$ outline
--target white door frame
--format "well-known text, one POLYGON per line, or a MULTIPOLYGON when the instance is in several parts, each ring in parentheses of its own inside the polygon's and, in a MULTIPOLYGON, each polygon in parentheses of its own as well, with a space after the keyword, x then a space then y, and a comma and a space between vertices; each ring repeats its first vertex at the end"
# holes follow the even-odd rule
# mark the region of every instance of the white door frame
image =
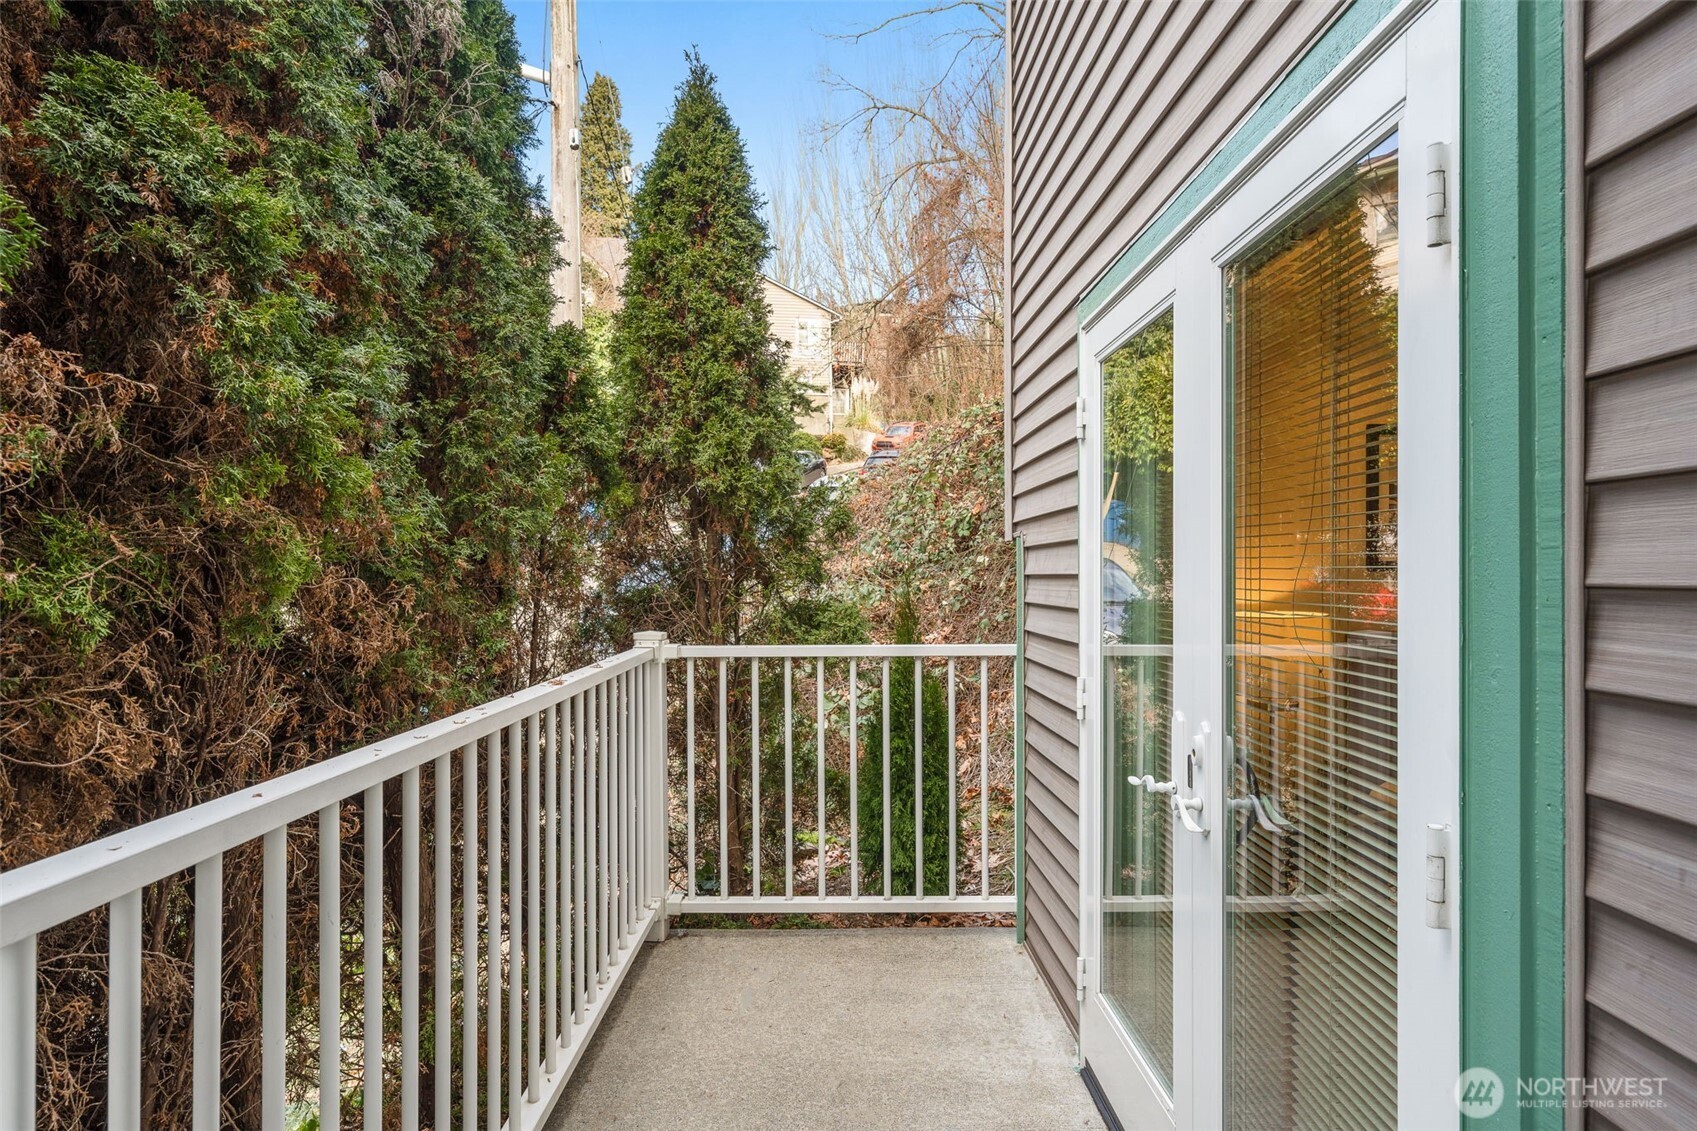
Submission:
MULTIPOLYGON (((1080 353, 1080 379, 1087 422, 1080 455, 1080 600, 1081 612, 1080 663, 1085 683, 1085 712, 1081 727, 1080 792, 1084 802, 1080 815, 1082 887, 1081 949, 1085 957, 1083 999, 1080 1010, 1080 1040, 1083 1057, 1112 1061, 1114 1070, 1096 1073, 1097 1081, 1124 1126, 1150 1129, 1174 1126, 1175 1108, 1187 1109, 1190 1100, 1177 1098, 1193 1077, 1187 1058, 1194 1010, 1174 1010, 1174 1091, 1170 1094, 1115 1010, 1105 1008, 1101 993, 1101 916, 1095 913, 1102 896, 1105 787, 1100 743, 1104 710, 1100 564, 1102 548, 1101 363, 1106 356, 1175 305, 1173 263, 1165 259, 1144 274, 1115 304, 1115 321, 1100 324, 1104 332, 1088 334, 1090 352, 1080 353)), ((1173 979, 1175 987, 1193 985, 1197 979, 1189 930, 1195 918, 1174 908, 1173 979)), ((1189 877, 1201 864, 1198 848, 1183 833, 1174 833, 1173 895, 1195 888, 1189 877)), ((1188 563, 1179 560, 1175 551, 1174 574, 1179 577, 1188 563)), ((1175 658, 1181 620, 1175 603, 1175 658)), ((1180 396, 1180 373, 1174 372, 1174 395, 1180 396)), ((1178 506, 1179 477, 1175 468, 1175 513, 1178 506)), ((1173 772, 1177 773, 1176 740, 1173 772)))
MULTIPOLYGON (((1224 678, 1224 466, 1230 451, 1224 429, 1223 272, 1227 265, 1391 129, 1399 129, 1399 198, 1403 205, 1399 259, 1399 605, 1420 611, 1401 620, 1398 635, 1399 701, 1410 724, 1399 733, 1398 830, 1398 1104, 1402 1127, 1456 1126, 1460 1118, 1451 1091, 1460 1066, 1458 871, 1460 646, 1459 268, 1454 243, 1428 248, 1423 221, 1428 163, 1437 158, 1446 170, 1451 234, 1459 204, 1459 5, 1447 1, 1399 7, 1341 67, 1081 329, 1078 340, 1085 429, 1080 451, 1080 669, 1086 679, 1081 744, 1081 949, 1085 960, 1080 1025, 1083 1057, 1107 1057, 1095 1075, 1124 1124, 1215 1128, 1223 1123, 1224 981, 1224 873, 1229 836, 1175 833, 1175 1054, 1173 1094, 1169 1097, 1099 996, 1103 849, 1101 581, 1101 359, 1170 305, 1175 318, 1175 705, 1192 729, 1209 720, 1198 783, 1205 826, 1221 831, 1229 775, 1217 772, 1227 690, 1224 678), (1427 825, 1449 826, 1449 930, 1425 925, 1427 825)), ((1184 754, 1174 741, 1175 775, 1184 754)))

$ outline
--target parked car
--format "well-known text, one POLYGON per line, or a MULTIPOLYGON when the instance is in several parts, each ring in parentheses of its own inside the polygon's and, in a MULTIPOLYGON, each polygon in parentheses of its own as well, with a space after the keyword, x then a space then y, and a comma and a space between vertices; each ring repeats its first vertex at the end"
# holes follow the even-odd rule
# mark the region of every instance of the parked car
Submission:
POLYGON ((860 469, 861 476, 865 476, 886 470, 897 462, 899 455, 898 449, 893 448, 876 449, 867 456, 860 469))
POLYGON ((923 438, 928 431, 928 424, 923 422, 905 421, 890 425, 877 437, 873 440, 872 451, 899 449, 916 440, 923 438))
POLYGON ((825 478, 827 472, 825 459, 817 453, 806 450, 795 450, 793 453, 797 461, 800 474, 800 483, 803 488, 809 487, 825 478))

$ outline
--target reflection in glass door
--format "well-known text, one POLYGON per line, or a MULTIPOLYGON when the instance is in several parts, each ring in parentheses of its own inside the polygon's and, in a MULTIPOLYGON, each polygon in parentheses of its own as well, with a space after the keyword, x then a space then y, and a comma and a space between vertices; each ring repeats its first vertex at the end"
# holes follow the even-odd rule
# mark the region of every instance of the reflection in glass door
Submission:
POLYGON ((1232 1128, 1394 1127, 1397 1119, 1397 782, 1398 727, 1397 360, 1398 264, 1397 139, 1392 135, 1227 271, 1230 459, 1227 650, 1229 705, 1226 845, 1226 1110, 1232 1128))
POLYGON ((1104 703, 1103 741, 1104 837, 1101 934, 1101 992, 1170 1094, 1173 1078, 1173 827, 1166 794, 1150 787, 1172 781, 1173 685, 1173 317, 1169 310, 1102 360, 1103 426, 1101 433, 1102 492, 1100 581, 1104 703))

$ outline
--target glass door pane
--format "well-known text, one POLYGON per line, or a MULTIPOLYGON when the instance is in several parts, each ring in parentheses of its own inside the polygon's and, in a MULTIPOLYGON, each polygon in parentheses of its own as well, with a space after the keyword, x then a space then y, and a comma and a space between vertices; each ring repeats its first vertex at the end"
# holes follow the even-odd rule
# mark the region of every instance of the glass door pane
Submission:
POLYGON ((1146 1059, 1170 1094, 1173 1080, 1173 825, 1164 795, 1149 790, 1146 782, 1171 782, 1173 639, 1173 317, 1169 310, 1103 360, 1101 570, 1104 710, 1104 862, 1101 948, 1103 996, 1141 1046, 1146 1059))
POLYGON ((1393 134, 1227 272, 1230 439, 1227 575, 1228 805, 1225 890, 1227 1119, 1233 1129, 1308 1127, 1394 1128, 1397 1114, 1397 378, 1398 251, 1397 140, 1393 134))

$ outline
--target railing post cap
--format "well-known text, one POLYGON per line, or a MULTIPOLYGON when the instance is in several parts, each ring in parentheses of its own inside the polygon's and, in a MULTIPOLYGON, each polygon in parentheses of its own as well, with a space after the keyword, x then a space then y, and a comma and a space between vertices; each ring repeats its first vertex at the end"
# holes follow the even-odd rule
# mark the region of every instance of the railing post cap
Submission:
POLYGON ((662 631, 638 631, 633 634, 633 641, 636 646, 654 646, 665 643, 668 635, 662 631))

